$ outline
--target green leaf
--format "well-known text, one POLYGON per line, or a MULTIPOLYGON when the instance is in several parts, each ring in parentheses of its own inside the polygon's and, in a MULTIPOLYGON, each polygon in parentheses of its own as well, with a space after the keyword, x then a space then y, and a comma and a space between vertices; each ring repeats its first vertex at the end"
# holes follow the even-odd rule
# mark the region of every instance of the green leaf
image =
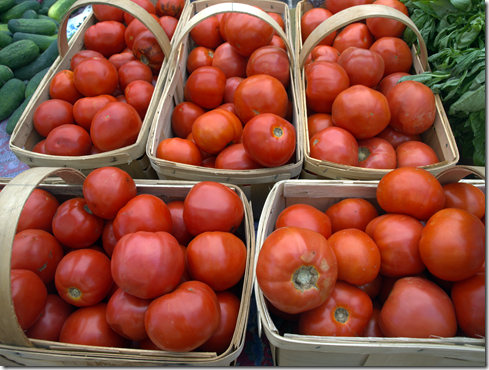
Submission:
POLYGON ((450 0, 450 1, 453 5, 456 8, 463 11, 468 12, 470 11, 472 7, 472 3, 471 0, 450 0))
POLYGON ((485 85, 479 87, 479 89, 473 91, 469 91, 465 93, 453 104, 450 107, 448 114, 453 114, 454 112, 461 111, 469 113, 470 112, 475 112, 485 108, 485 85))
POLYGON ((469 116, 469 120, 472 130, 474 137, 473 141, 472 141, 474 148, 473 160, 475 165, 481 166, 485 166, 485 109, 481 109, 480 111, 471 113, 469 116))

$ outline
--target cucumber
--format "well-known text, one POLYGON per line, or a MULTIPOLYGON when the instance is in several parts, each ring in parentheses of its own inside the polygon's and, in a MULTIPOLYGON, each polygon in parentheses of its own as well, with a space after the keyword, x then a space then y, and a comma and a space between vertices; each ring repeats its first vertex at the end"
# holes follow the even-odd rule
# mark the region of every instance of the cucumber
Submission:
POLYGON ((0 65, 0 88, 3 87, 4 84, 11 79, 14 78, 14 75, 11 69, 6 66, 2 65, 0 65))
POLYGON ((45 19, 25 19, 22 18, 18 19, 13 19, 8 22, 8 26, 9 30, 13 33, 20 32, 34 34, 51 36, 56 33, 56 25, 53 21, 45 19))
POLYGON ((49 10, 49 8, 42 8, 37 12, 39 16, 40 15, 46 15, 46 17, 49 10))
POLYGON ((8 23, 12 19, 16 19, 21 18, 25 11, 29 10, 33 10, 37 12, 41 6, 37 1, 33 0, 28 0, 16 5, 0 15, 0 19, 2 23, 8 23))
POLYGON ((45 9, 46 8, 48 9, 58 1, 56 0, 43 0, 41 3, 41 9, 45 9))
POLYGON ((0 23, 0 31, 8 31, 10 32, 8 28, 8 25, 6 24, 0 23))
POLYGON ((24 99, 24 100, 20 106, 12 113, 7 122, 6 129, 6 134, 11 135, 24 111, 26 108, 31 98, 31 96, 27 97, 29 98, 24 99))
POLYGON ((26 1, 29 1, 27 0, 15 0, 16 5, 20 4, 26 1))
MULTIPOLYGON (((31 40, 21 40, 14 42, 1 50, 0 51, 0 64, 5 65, 13 70, 27 65, 35 60, 39 56, 40 52, 39 47, 31 40)), ((29 78, 22 78, 25 79, 31 79, 29 78)))
POLYGON ((59 22, 54 19, 49 17, 50 16, 44 15, 39 13, 38 15, 39 19, 46 19, 51 21, 55 23, 57 28, 59 28, 59 22))
POLYGON ((51 6, 48 12, 48 16, 60 22, 63 17, 68 10, 76 1, 77 0, 58 0, 56 3, 51 6))
POLYGON ((31 9, 26 11, 25 11, 21 18, 26 19, 38 19, 38 15, 37 12, 31 9))
MULTIPOLYGON (((57 42, 53 42, 47 49, 32 62, 24 66, 19 68, 14 71, 14 77, 23 80, 29 80, 35 76, 39 72, 46 68, 51 67, 53 63, 59 55, 58 47, 57 42)), ((4 50, 0 50, 0 54, 1 52, 4 50)), ((27 39, 23 41, 28 41, 27 39)))
POLYGON ((25 98, 29 98, 35 91, 44 77, 46 75, 50 68, 45 68, 45 69, 37 73, 29 82, 26 87, 25 94, 25 98))
POLYGON ((2 33, 10 37, 13 37, 13 33, 9 31, 0 30, 0 33, 2 33))
POLYGON ((0 95, 3 99, 0 99, 0 122, 8 117, 21 105, 25 98, 25 87, 24 82, 18 79, 14 78, 6 82, 0 90, 0 95))
POLYGON ((20 32, 16 32, 13 36, 13 42, 27 39, 31 40, 38 46, 41 53, 45 51, 51 44, 53 42, 57 42, 57 35, 50 36, 33 34, 20 32))
POLYGON ((0 14, 1 14, 5 12, 15 6, 16 4, 15 0, 0 0, 0 14))
POLYGON ((5 33, 4 32, 0 32, 0 49, 3 48, 4 48, 9 45, 12 44, 13 40, 13 38, 5 33))

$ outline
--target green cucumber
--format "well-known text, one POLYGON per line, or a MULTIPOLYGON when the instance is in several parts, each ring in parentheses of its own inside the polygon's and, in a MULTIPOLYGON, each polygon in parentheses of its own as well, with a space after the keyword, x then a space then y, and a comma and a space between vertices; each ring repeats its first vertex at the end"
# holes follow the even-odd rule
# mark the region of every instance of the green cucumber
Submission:
POLYGON ((21 18, 26 19, 38 19, 38 15, 37 12, 31 9, 25 11, 21 18))
POLYGON ((18 79, 14 78, 6 82, 0 90, 0 95, 3 99, 0 99, 0 121, 2 121, 8 117, 21 105, 25 98, 25 87, 24 82, 18 79))
MULTIPOLYGON (((55 60, 59 55, 58 47, 57 42, 53 42, 47 49, 32 62, 24 66, 14 70, 14 77, 23 80, 29 80, 35 76, 39 72, 46 68, 50 68, 55 60)), ((0 54, 2 51, 0 49, 0 54)))
POLYGON ((11 79, 14 78, 14 75, 11 69, 6 66, 2 65, 0 65, 0 88, 3 87, 4 84, 11 79))
POLYGON ((29 82, 26 87, 25 94, 25 98, 29 98, 35 91, 44 77, 46 75, 50 68, 45 68, 45 69, 37 73, 29 82))
POLYGON ((15 0, 16 5, 20 4, 27 1, 29 0, 15 0))
POLYGON ((49 16, 41 14, 38 14, 40 20, 41 19, 46 19, 51 21, 55 23, 57 28, 59 28, 59 22, 54 19, 49 17, 49 16))
POLYGON ((43 0, 41 3, 41 9, 45 9, 46 8, 48 9, 58 1, 56 0, 43 0))
POLYGON ((39 9, 38 13, 39 15, 43 14, 41 15, 45 15, 47 16, 49 9, 50 8, 42 8, 40 9, 39 9))
POLYGON ((8 25, 6 24, 1 23, 0 26, 0 31, 8 31, 10 32, 8 28, 8 25))
POLYGON ((14 7, 16 4, 15 0, 0 0, 0 14, 1 14, 14 7))
POLYGON ((0 33, 2 33, 10 37, 13 37, 13 33, 9 31, 0 30, 0 33))
POLYGON ((29 33, 34 34, 51 36, 56 33, 56 25, 53 21, 46 19, 26 19, 20 18, 18 19, 13 19, 8 22, 8 27, 11 32, 15 34, 17 32, 29 33))
POLYGON ((16 19, 21 18, 25 11, 29 10, 33 10, 37 12, 41 6, 36 0, 28 0, 16 5, 0 15, 0 19, 2 23, 8 23, 12 19, 16 19))
POLYGON ((6 134, 11 135, 24 111, 26 108, 31 98, 31 96, 27 97, 29 98, 24 99, 24 100, 20 106, 12 113, 7 122, 6 129, 6 134))
POLYGON ((4 48, 9 45, 12 44, 13 40, 13 38, 5 33, 4 32, 0 32, 0 49, 4 48))
POLYGON ((13 34, 13 39, 14 43, 16 41, 28 39, 33 41, 39 48, 41 53, 45 51, 51 44, 53 42, 57 42, 57 35, 50 36, 33 34, 29 33, 17 32, 13 34))
POLYGON ((14 42, 1 50, 0 51, 0 64, 5 65, 13 70, 27 65, 32 62, 40 55, 40 51, 38 46, 31 40, 21 40, 14 42))
POLYGON ((63 17, 68 10, 76 1, 77 0, 58 0, 56 3, 51 6, 48 12, 48 16, 60 22, 63 17))

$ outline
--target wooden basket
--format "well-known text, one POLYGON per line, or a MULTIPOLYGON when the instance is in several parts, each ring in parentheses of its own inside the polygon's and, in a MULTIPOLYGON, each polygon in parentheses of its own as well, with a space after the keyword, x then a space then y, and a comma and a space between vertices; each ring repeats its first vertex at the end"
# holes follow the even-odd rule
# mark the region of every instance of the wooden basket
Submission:
POLYGON ((253 203, 253 209, 257 216, 269 191, 276 181, 298 177, 302 168, 303 157, 301 132, 297 123, 299 111, 294 81, 295 60, 293 50, 288 5, 282 2, 271 0, 258 0, 250 1, 240 0, 239 2, 227 3, 222 0, 202 0, 191 3, 184 19, 185 25, 176 39, 172 56, 172 63, 175 67, 168 75, 169 83, 158 106, 148 141, 147 154, 154 169, 160 179, 206 180, 230 183, 239 185, 253 203), (293 124, 297 130, 297 143, 294 163, 274 168, 267 168, 251 170, 235 170, 213 169, 173 162, 156 158, 156 150, 158 145, 163 139, 174 137, 171 125, 171 115, 175 106, 184 101, 184 86, 187 79, 186 61, 189 53, 195 45, 189 34, 192 28, 200 22, 211 16, 228 12, 238 12, 257 16, 272 26, 276 30, 287 46, 290 64, 291 83, 287 93, 293 105, 293 124), (274 12, 279 14, 283 17, 285 26, 285 34, 275 21, 266 12, 274 12), (263 11, 252 6, 259 6, 263 11))
MULTIPOLYGON (((12 247, 19 217, 26 200, 36 187, 49 191, 61 202, 74 197, 83 197, 82 186, 85 177, 80 171, 69 168, 56 168, 39 167, 29 169, 9 181, 0 181, 0 232, 1 238, 0 247, 0 365, 52 366, 159 366, 164 365, 227 366, 234 362, 243 350, 252 291, 252 270, 254 258, 254 224, 250 205, 243 192, 235 185, 225 184, 238 194, 243 203, 245 214, 239 233, 244 236, 247 253, 246 269, 242 282, 241 302, 238 315, 238 319, 232 342, 226 351, 220 355, 209 352, 194 352, 182 353, 163 351, 77 345, 27 338, 18 323, 13 305, 10 284, 10 275, 12 247)), ((196 182, 184 181, 140 180, 135 179, 138 194, 151 194, 159 197, 166 202, 184 199, 196 182)))
MULTIPOLYGON (((171 52, 172 47, 166 34, 156 20, 137 4, 129 0, 78 0, 68 11, 60 23, 58 41, 59 56, 60 60, 55 63, 43 80, 43 84, 36 90, 12 134, 9 144, 11 150, 17 157, 21 161, 32 167, 69 167, 78 169, 87 174, 93 169, 105 166, 113 166, 121 168, 127 172, 134 178, 157 178, 146 155, 146 145, 149 132, 158 102, 163 91, 169 66, 168 58, 171 52), (43 138, 35 130, 33 124, 33 116, 36 109, 41 103, 49 99, 49 85, 52 78, 57 72, 70 68, 70 62, 73 55, 84 48, 84 32, 97 21, 93 13, 85 20, 68 45, 66 34, 66 29, 69 16, 76 9, 93 4, 110 5, 124 10, 139 20, 153 33, 166 57, 159 74, 149 106, 139 134, 135 143, 126 147, 94 155, 78 156, 58 156, 36 153, 31 151, 35 144, 43 138)), ((181 27, 180 21, 175 32, 181 27)), ((151 0, 155 5, 157 0, 151 0)))
MULTIPOLYGON (((406 338, 342 337, 325 337, 288 334, 280 334, 269 312, 262 292, 255 278, 255 294, 259 318, 259 336, 263 330, 270 343, 274 364, 278 366, 426 366, 485 366, 485 339, 465 338, 466 337, 424 339, 406 338)), ((302 203, 311 205, 324 212, 330 206, 345 198, 358 197, 368 200, 379 210, 379 214, 384 214, 376 200, 377 181, 333 180, 301 180, 289 181, 285 180, 276 184, 268 196, 259 223, 257 233, 255 265, 264 240, 274 231, 276 220, 281 211, 290 205, 302 203)), ((457 166, 445 170, 437 176, 442 184, 456 182, 469 174, 483 175, 476 168, 457 166)), ((461 180, 473 184, 485 192, 485 179, 483 180, 461 180)))
MULTIPOLYGON (((387 6, 374 4, 353 6, 335 14, 317 27, 302 45, 300 20, 303 14, 313 7, 304 1, 299 1, 296 10, 296 37, 295 42, 297 66, 298 70, 296 71, 298 96, 300 103, 300 125, 303 131, 304 163, 304 171, 300 177, 310 179, 321 179, 328 178, 333 179, 378 180, 392 170, 378 169, 371 169, 339 164, 329 161, 312 158, 310 154, 309 134, 307 124, 307 110, 305 92, 305 80, 304 65, 307 57, 313 49, 322 39, 331 33, 344 27, 351 23, 374 17, 381 17, 398 20, 411 29, 416 35, 418 39, 417 45, 412 45, 413 65, 412 74, 419 74, 429 70, 428 59, 428 54, 425 43, 415 24, 403 13, 387 6)), ((456 165, 459 160, 459 154, 453 134, 439 95, 435 94, 436 116, 433 126, 421 135, 422 141, 430 146, 436 153, 440 161, 439 163, 421 167, 434 175, 449 167, 456 165)))

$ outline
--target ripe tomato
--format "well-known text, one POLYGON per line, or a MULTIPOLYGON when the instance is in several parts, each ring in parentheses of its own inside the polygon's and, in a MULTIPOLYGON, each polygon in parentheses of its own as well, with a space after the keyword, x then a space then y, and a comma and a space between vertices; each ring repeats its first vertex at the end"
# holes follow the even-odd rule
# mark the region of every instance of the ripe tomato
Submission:
POLYGON ((402 213, 412 216, 421 221, 428 220, 431 216, 444 207, 445 201, 445 196, 441 185, 437 179, 429 172, 420 168, 406 167, 395 169, 385 175, 379 182, 376 194, 377 200, 381 208, 390 213, 402 213))
POLYGON ((92 50, 84 49, 85 50, 81 50, 75 54, 72 58, 70 62, 70 70, 74 72, 74 71, 81 61, 92 57, 105 58, 102 54, 96 51, 92 50))
POLYGON ((324 61, 337 62, 338 58, 339 58, 340 54, 337 49, 333 48, 332 46, 322 45, 317 45, 308 56, 304 64, 304 67, 308 66, 310 63, 323 60, 324 61))
POLYGON ((220 69, 210 66, 205 66, 197 69, 189 76, 185 85, 189 97, 192 102, 205 109, 214 109, 222 103, 226 81, 226 76, 220 69))
POLYGON ((45 139, 43 139, 36 144, 34 146, 32 149, 32 152, 36 152, 42 154, 47 154, 44 147, 45 143, 45 139))
POLYGON ((85 31, 84 38, 84 44, 86 49, 97 51, 107 58, 114 54, 120 53, 126 46, 124 37, 126 29, 123 23, 116 21, 101 21, 91 26, 85 31))
POLYGON ((161 17, 166 15, 174 17, 179 19, 185 5, 185 0, 158 0, 156 4, 156 14, 161 17))
POLYGON ((437 212, 429 219, 424 228, 419 243, 419 252, 422 259, 428 269, 432 274, 441 279, 451 281, 456 281, 466 279, 476 273, 485 261, 485 228, 481 221, 477 217, 470 213, 461 209, 451 208, 446 208, 437 212))
POLYGON ((117 241, 113 233, 113 226, 112 228, 113 221, 111 218, 110 220, 106 220, 105 223, 102 235, 102 243, 103 249, 108 256, 111 257, 117 241))
POLYGON ((133 52, 127 53, 128 52, 124 53, 125 52, 122 53, 114 54, 107 59, 114 65, 114 66, 117 70, 119 72, 120 67, 126 63, 131 61, 135 61, 136 59, 132 53, 133 52))
POLYGON ((106 318, 106 310, 107 304, 102 302, 92 306, 80 308, 73 312, 66 320, 61 330, 59 341, 63 343, 108 347, 116 347, 123 348, 128 347, 128 341, 115 332, 108 324, 106 318))
POLYGON ((438 163, 439 161, 438 157, 433 149, 428 145, 420 141, 410 141, 403 143, 396 148, 397 167, 411 167, 426 166, 438 163))
POLYGON ((166 204, 162 199, 150 194, 139 194, 129 200, 118 212, 114 219, 113 226, 114 235, 118 241, 126 234, 142 231, 154 232, 161 231, 172 233, 173 225, 170 212, 166 204))
POLYGON ((249 58, 244 56, 240 54, 227 42, 226 42, 219 45, 215 50, 212 60, 212 66, 221 70, 225 74, 226 78, 237 77, 243 78, 247 77, 247 63, 249 58))
POLYGON ((367 325, 372 315, 373 309, 372 301, 369 296, 354 285, 338 280, 331 294, 322 305, 311 310, 301 313, 299 321, 299 333, 303 335, 334 336, 347 337, 350 336, 361 336, 367 325))
POLYGON ((93 119, 90 134, 93 144, 96 148, 103 152, 117 149, 134 144, 137 140, 142 125, 142 121, 136 109, 127 103, 121 102, 111 102, 100 109, 95 115, 93 119))
POLYGON ((184 202, 179 200, 168 202, 167 206, 170 211, 173 223, 173 230, 172 234, 177 240, 181 246, 187 246, 189 242, 194 238, 188 231, 185 225, 183 218, 184 202))
POLYGON ((294 126, 284 119, 275 114, 269 113, 262 113, 249 120, 243 130, 243 142, 244 148, 248 155, 255 161, 265 167, 276 167, 284 165, 291 159, 296 147, 296 131, 294 126))
MULTIPOLYGON (((143 8, 144 9, 150 14, 155 14, 156 16, 156 8, 154 4, 149 0, 130 0, 132 1, 143 8)), ((130 13, 126 12, 124 12, 124 21, 126 25, 128 25, 136 18, 131 15, 130 13)))
POLYGON ((46 304, 47 296, 47 289, 40 277, 30 270, 22 269, 12 269, 10 272, 10 276, 12 299, 17 319, 19 324, 23 331, 24 331, 32 327, 39 318, 46 304))
POLYGON ((395 72, 402 72, 409 73, 412 67, 413 59, 410 48, 405 41, 397 37, 383 37, 378 39, 367 48, 377 53, 384 59, 385 66, 384 73, 384 77, 395 72))
POLYGON ((376 88, 376 90, 380 91, 385 97, 389 91, 397 84, 401 77, 408 76, 411 74, 404 72, 396 72, 383 77, 382 79, 376 88))
POLYGON ((376 136, 384 139, 388 141, 393 147, 395 149, 401 144, 408 141, 421 141, 421 136, 418 134, 408 135, 400 132, 395 129, 389 125, 380 133, 376 136))
POLYGON ((338 269, 336 258, 333 250, 325 238, 317 232, 299 227, 291 226, 277 229, 268 236, 261 247, 257 261, 256 270, 257 281, 266 298, 276 307, 280 310, 289 313, 299 313, 318 307, 329 297, 337 279, 338 269))
POLYGON ((193 103, 189 102, 183 102, 177 105, 176 105, 172 112, 171 121, 172 129, 175 135, 181 138, 186 138, 188 134, 192 132, 192 126, 194 122, 197 118, 205 113, 205 110, 193 103))
MULTIPOLYGON (((383 37, 395 37, 402 38, 406 25, 400 22, 393 19, 378 17, 372 18, 366 18, 366 24, 369 30, 376 39, 383 37)), ((401 2, 397 0, 376 0, 373 4, 383 5, 391 7, 403 13, 409 18, 409 13, 407 7, 401 2)))
POLYGON ((74 71, 74 83, 79 92, 85 96, 97 96, 105 94, 112 95, 116 90, 119 83, 118 73, 114 65, 105 58, 91 57, 80 62, 74 71))
POLYGON ((246 67, 246 76, 248 77, 260 74, 266 74, 276 78, 283 84, 286 89, 288 88, 290 81, 290 65, 287 52, 282 49, 269 45, 260 48, 254 51, 249 58, 246 67))
MULTIPOLYGON (((277 14, 279 13, 267 12, 267 14, 275 20, 278 24, 281 29, 285 32, 285 25, 281 15, 277 14)), ((274 30, 274 35, 278 35, 279 34, 275 31, 274 30)))
POLYGON ((53 194, 45 190, 36 188, 34 189, 25 203, 18 221, 16 233, 20 232, 27 229, 40 229, 52 234, 52 220, 59 204, 59 202, 53 194))
MULTIPOLYGON (((126 45, 130 49, 130 53, 134 55, 133 52, 133 47, 135 38, 141 33, 141 32, 149 30, 148 29, 142 22, 137 19, 134 19, 129 25, 128 23, 124 36, 126 45)), ((154 18, 156 21, 160 21, 159 20, 158 16, 152 14, 149 15, 154 18)))
POLYGON ((149 82, 140 80, 136 80, 129 83, 126 87, 124 91, 127 103, 135 108, 140 116, 141 120, 144 120, 152 98, 154 90, 154 86, 149 82))
POLYGON ((227 19, 231 13, 222 13, 221 16, 220 22, 219 29, 221 36, 226 43, 227 41, 226 31, 225 28, 225 24, 227 20, 227 19))
POLYGON ((69 303, 77 307, 82 307, 91 306, 102 301, 109 292, 113 283, 113 279, 111 275, 111 262, 109 258, 101 252, 88 248, 84 248, 67 253, 60 262, 56 270, 55 279, 55 284, 60 297, 69 303))
POLYGON ((374 280, 369 283, 361 285, 357 285, 357 287, 369 295, 369 296, 372 300, 378 296, 381 290, 383 282, 383 275, 379 273, 375 278, 374 280))
POLYGON ((193 142, 189 140, 176 137, 172 138, 168 138, 161 141, 158 145, 156 151, 156 158, 174 162, 197 166, 200 166, 202 162, 202 156, 199 147, 193 142))
POLYGON ((193 72, 200 67, 207 66, 212 66, 214 57, 214 50, 202 46, 198 46, 191 50, 187 58, 186 67, 189 75, 193 72))
POLYGON ((151 84, 153 76, 152 72, 150 67, 138 60, 134 60, 124 64, 119 70, 119 83, 120 87, 124 90, 130 82, 137 80, 142 80, 151 84))
POLYGON ((356 47, 349 47, 342 52, 337 61, 337 63, 343 67, 347 73, 350 81, 350 85, 362 85, 373 88, 381 81, 384 73, 384 61, 380 55, 370 50, 356 47))
POLYGON ((190 281, 182 284, 172 292, 156 299, 149 305, 145 317, 145 327, 150 339, 160 348, 168 351, 187 352, 193 350, 206 342, 218 328, 220 321, 220 306, 216 295, 212 289, 204 283, 197 281, 190 281), (188 330, 190 324, 192 330, 188 330))
POLYGON ((359 155, 359 161, 358 166, 364 168, 387 169, 393 169, 397 167, 396 152, 390 143, 387 141, 378 137, 371 137, 373 138, 358 141, 359 155))
POLYGON ((334 126, 331 115, 330 114, 322 113, 317 113, 308 117, 307 122, 308 131, 309 139, 311 139, 313 135, 322 130, 328 127, 330 127, 334 126))
POLYGON ((83 156, 89 154, 92 146, 90 135, 85 129, 75 124, 66 124, 54 128, 47 136, 44 147, 47 154, 53 155, 70 156, 83 156))
POLYGON ((358 5, 371 4, 375 0, 325 0, 324 4, 325 8, 330 10, 333 14, 337 13, 345 9, 358 5))
POLYGON ((338 279, 356 285, 362 285, 372 282, 378 274, 381 267, 381 254, 375 242, 364 232, 358 229, 352 228, 341 230, 333 234, 328 238, 328 242, 335 253, 338 265, 338 279))
POLYGON ((225 41, 222 38, 219 30, 220 22, 214 15, 205 19, 193 27, 190 32, 190 36, 196 45, 197 45, 212 49, 215 49, 225 41))
MULTIPOLYGON (((329 10, 322 8, 313 8, 303 13, 303 14, 300 20, 301 28, 301 35, 302 43, 304 43, 308 37, 312 32, 316 28, 324 21, 333 15, 329 10)), ((334 31, 328 35, 320 41, 318 45, 324 45, 331 46, 338 32, 334 31)))
POLYGON ((362 198, 346 198, 330 206, 324 213, 330 218, 332 226, 332 232, 335 233, 343 229, 354 228, 364 231, 369 222, 379 215, 375 207, 369 201, 362 198))
POLYGON ((151 31, 147 30, 140 33, 135 37, 132 49, 134 56, 140 61, 146 65, 150 68, 153 74, 158 74, 162 66, 165 56, 156 38, 151 31))
POLYGON ((159 22, 160 25, 163 29, 169 40, 170 41, 171 41, 176 30, 177 24, 178 26, 178 21, 179 20, 174 17, 170 16, 164 16, 160 17, 159 22))
POLYGON ((69 248, 75 249, 86 248, 94 244, 102 234, 104 223, 103 219, 93 214, 89 209, 84 198, 73 198, 63 202, 58 208, 52 222, 53 234, 59 242, 69 248))
POLYGON ((322 130, 313 135, 309 141, 310 149, 310 156, 315 159, 324 160, 340 164, 354 166, 358 166, 358 145, 354 136, 346 130, 342 128, 333 126, 322 130))
POLYGON ((77 100, 83 97, 83 96, 77 89, 74 83, 73 72, 69 70, 63 70, 56 73, 53 77, 50 82, 49 89, 49 95, 51 99, 58 99, 67 101, 71 104, 75 104, 77 100))
POLYGON ((364 23, 356 22, 350 24, 342 29, 336 36, 332 45, 341 54, 345 50, 350 47, 355 47, 364 49, 368 49, 371 47, 375 40, 373 36, 370 32, 367 26, 364 23))
POLYGON ((262 20, 251 15, 239 13, 231 13, 227 18, 224 25, 225 29, 226 40, 237 52, 246 57, 248 57, 258 48, 269 45, 272 40, 274 32, 273 28, 269 24, 262 20))
POLYGON ((278 36, 274 34, 271 41, 270 45, 273 46, 283 49, 284 51, 288 51, 287 50, 286 46, 283 40, 278 36))
POLYGON ((73 115, 73 105, 63 100, 57 99, 48 99, 43 102, 35 109, 33 117, 33 124, 36 131, 40 136, 47 137, 50 132, 56 127, 66 124, 73 124, 75 123, 73 115))
POLYGON ((135 341, 139 341, 148 338, 144 325, 144 316, 148 307, 152 300, 153 299, 143 299, 129 294, 118 288, 113 294, 107 303, 106 314, 106 318, 107 322, 113 330, 123 337, 135 341))
POLYGON ((118 100, 116 98, 110 95, 103 95, 92 97, 84 97, 80 99, 74 104, 73 109, 73 115, 75 120, 78 125, 82 127, 88 132, 90 132, 91 125, 93 118, 98 111, 106 105, 111 102, 115 102, 118 100))
POLYGON ((367 326, 362 334, 362 337, 384 337, 382 330, 381 330, 378 322, 378 318, 380 314, 380 309, 376 308, 373 308, 372 316, 371 317, 367 325, 367 326))
POLYGON ((92 4, 92 8, 95 18, 99 21, 111 21, 124 22, 124 11, 121 9, 112 6, 99 4, 92 4))
POLYGON ((254 169, 263 168, 263 166, 255 161, 247 154, 245 149, 243 143, 237 143, 228 146, 221 151, 215 158, 215 168, 222 169, 245 170, 250 170, 254 169))
POLYGON ((371 237, 373 237, 373 233, 376 227, 380 221, 388 216, 388 214, 383 214, 372 219, 367 225, 365 229, 365 232, 371 237))
POLYGON ((327 240, 332 234, 331 222, 329 218, 325 213, 310 205, 306 204, 295 204, 288 206, 280 212, 275 223, 275 229, 287 226, 294 226, 306 228, 317 232, 324 236, 327 240))
POLYGON ((478 218, 484 217, 485 213, 485 196, 484 192, 472 184, 466 183, 450 183, 442 186, 446 197, 445 208, 457 208, 465 210, 473 214, 478 218))
POLYGON ((452 337, 456 335, 457 325, 454 308, 447 294, 436 284, 426 279, 417 277, 405 277, 396 281, 392 290, 389 296, 382 307, 379 317, 379 324, 382 331, 386 337, 427 338, 431 336, 448 337, 452 337))

